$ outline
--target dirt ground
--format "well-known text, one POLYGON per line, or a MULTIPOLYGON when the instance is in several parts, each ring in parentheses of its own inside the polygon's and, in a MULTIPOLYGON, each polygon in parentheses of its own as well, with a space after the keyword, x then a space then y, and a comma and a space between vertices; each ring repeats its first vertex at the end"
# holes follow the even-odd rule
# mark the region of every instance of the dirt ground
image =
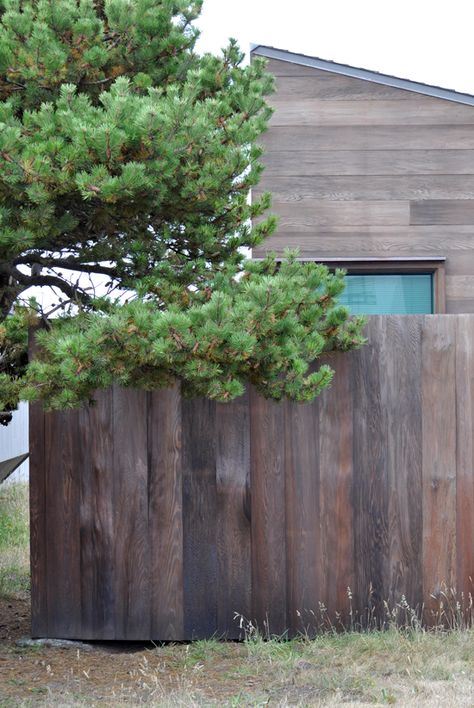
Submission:
MULTIPOLYGON (((18 646, 17 641, 29 636, 30 631, 29 600, 13 598, 0 600, 0 707, 50 703, 54 705, 70 705, 79 704, 113 706, 124 703, 132 705, 153 703, 173 705, 209 701, 216 705, 223 704, 234 693, 239 693, 242 686, 242 677, 230 678, 229 671, 242 648, 235 644, 223 644, 227 649, 213 667, 213 672, 207 671, 204 683, 199 657, 192 645, 181 645, 180 658, 176 654, 176 646, 158 648, 150 644, 123 643, 77 644, 67 648, 36 646, 18 646)), ((255 682, 248 678, 249 689, 255 682)))
POLYGON ((420 632, 411 635, 398 631, 324 635, 312 641, 302 639, 285 642, 251 639, 241 643, 211 641, 162 645, 127 643, 72 644, 62 648, 36 645, 24 646, 20 641, 29 636, 29 599, 19 596, 0 600, 0 708, 14 708, 26 706, 94 706, 108 708, 119 706, 230 706, 380 706, 389 705, 455 708, 474 705, 474 632, 469 630, 435 634, 420 632))
POLYGON ((418 623, 402 627, 394 621, 387 631, 345 632, 336 633, 322 621, 322 634, 312 640, 302 637, 291 641, 265 640, 248 626, 246 640, 240 644, 215 640, 163 645, 130 643, 67 644, 63 647, 24 643, 30 634, 29 579, 29 521, 27 484, 0 489, 0 708, 68 706, 107 708, 144 705, 162 708, 261 706, 341 706, 345 708, 396 704, 404 707, 445 708, 474 707, 474 630, 456 621, 452 625, 453 631, 427 631, 418 623))

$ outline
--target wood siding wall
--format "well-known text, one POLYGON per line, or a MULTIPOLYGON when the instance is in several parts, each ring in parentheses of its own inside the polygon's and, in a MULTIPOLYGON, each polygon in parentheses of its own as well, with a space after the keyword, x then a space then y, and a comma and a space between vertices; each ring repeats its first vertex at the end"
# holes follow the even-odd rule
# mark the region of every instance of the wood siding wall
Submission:
POLYGON ((268 132, 263 136, 265 173, 255 195, 265 190, 273 193, 273 212, 281 217, 278 232, 253 254, 259 258, 268 250, 283 251, 285 247, 298 247, 303 258, 344 258, 446 257, 446 304, 449 313, 474 313, 474 137, 474 107, 278 60, 271 59, 267 69, 276 76, 276 93, 269 99, 275 109, 268 132))
POLYGON ((438 596, 443 589, 456 589, 459 599, 471 591, 474 572, 474 315, 440 316, 371 317, 368 326, 369 344, 359 351, 329 357, 336 373, 332 387, 311 404, 273 403, 252 392, 227 405, 181 399, 178 388, 150 393, 117 389, 99 393, 96 406, 78 411, 47 413, 34 404, 31 413, 31 516, 33 635, 90 639, 137 639, 176 640, 217 635, 240 636, 238 612, 273 633, 314 631, 320 622, 319 602, 323 602, 333 622, 337 611, 349 623, 348 586, 353 594, 354 622, 365 618, 370 607, 379 619, 384 616, 383 600, 394 606, 404 595, 413 609, 425 604, 425 620, 437 623, 438 596))

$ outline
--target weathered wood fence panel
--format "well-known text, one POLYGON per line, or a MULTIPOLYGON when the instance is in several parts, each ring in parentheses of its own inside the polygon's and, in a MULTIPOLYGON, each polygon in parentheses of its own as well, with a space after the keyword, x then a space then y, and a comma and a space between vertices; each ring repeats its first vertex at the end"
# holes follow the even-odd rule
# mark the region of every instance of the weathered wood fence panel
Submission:
POLYGON ((31 413, 31 518, 33 635, 90 639, 138 639, 177 640, 214 636, 241 637, 240 614, 269 633, 316 631, 326 615, 331 622, 363 621, 367 616, 383 621, 386 602, 393 607, 403 598, 430 622, 437 621, 438 598, 444 592, 470 593, 474 571, 474 315, 370 317, 367 329, 369 344, 358 352, 326 356, 336 371, 333 385, 311 404, 268 402, 252 391, 228 405, 182 399, 178 388, 149 393, 116 389, 98 393, 96 406, 77 411, 44 414, 36 404, 31 413))

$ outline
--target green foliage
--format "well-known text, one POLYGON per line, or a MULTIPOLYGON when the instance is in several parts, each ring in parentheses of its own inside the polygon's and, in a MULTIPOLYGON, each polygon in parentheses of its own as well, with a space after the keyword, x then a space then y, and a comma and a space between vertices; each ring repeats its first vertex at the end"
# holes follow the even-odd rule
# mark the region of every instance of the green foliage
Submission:
POLYGON ((346 309, 338 305, 335 299, 344 287, 342 271, 332 275, 325 266, 311 263, 302 265, 291 259, 278 266, 273 259, 262 262, 247 262, 245 274, 237 281, 222 274, 215 277, 212 289, 194 293, 187 305, 171 304, 165 311, 157 308, 156 303, 139 300, 118 308, 107 317, 91 313, 59 322, 51 332, 44 331, 37 336, 44 354, 30 365, 28 379, 30 386, 26 393, 31 399, 40 395, 49 406, 62 408, 77 405, 82 400, 92 397, 95 389, 109 386, 115 381, 122 385, 152 388, 170 385, 176 377, 182 380, 184 390, 189 396, 202 395, 221 401, 229 400, 243 393, 245 382, 250 381, 263 395, 279 400, 286 397, 301 401, 313 399, 332 379, 332 371, 327 365, 311 372, 308 365, 327 349, 348 349, 361 344, 360 320, 348 320, 346 309))
POLYGON ((0 0, 0 316, 6 323, 0 333, 0 408, 10 410, 19 396, 41 397, 52 407, 74 406, 114 380, 126 385, 164 386, 178 376, 188 393, 226 401, 240 394, 246 381, 252 381, 262 393, 277 399, 287 396, 301 401, 314 397, 332 378, 329 367, 308 373, 308 364, 324 350, 360 345, 360 321, 349 322, 345 309, 336 306, 335 298, 343 287, 342 273, 332 275, 319 265, 300 265, 292 258, 280 268, 272 260, 259 264, 245 262, 242 250, 259 244, 277 226, 274 217, 262 218, 271 201, 267 194, 250 205, 247 194, 259 181, 261 149, 256 143, 272 112, 264 100, 273 83, 259 58, 244 68, 242 54, 233 40, 220 56, 194 54, 197 33, 192 24, 199 14, 202 2, 158 0, 0 0), (12 308, 31 285, 58 289, 69 316, 57 319, 41 337, 43 355, 27 372, 19 354, 12 332, 25 311, 12 308), (106 293, 100 299, 88 290, 85 275, 106 277, 106 293), (130 292, 129 304, 120 305, 113 294, 116 288, 130 292))
POLYGON ((23 483, 0 486, 0 597, 14 595, 29 589, 29 486, 23 483))
POLYGON ((29 541, 28 510, 28 489, 26 485, 20 484, 15 484, 8 486, 3 486, 0 493, 0 550, 6 551, 5 549, 17 546, 27 546, 29 541))
POLYGON ((34 311, 35 303, 32 299, 29 307, 17 306, 12 314, 0 323, 0 424, 7 424, 11 418, 10 412, 16 408, 22 386, 22 378, 27 366, 28 329, 36 323, 36 319, 34 311))

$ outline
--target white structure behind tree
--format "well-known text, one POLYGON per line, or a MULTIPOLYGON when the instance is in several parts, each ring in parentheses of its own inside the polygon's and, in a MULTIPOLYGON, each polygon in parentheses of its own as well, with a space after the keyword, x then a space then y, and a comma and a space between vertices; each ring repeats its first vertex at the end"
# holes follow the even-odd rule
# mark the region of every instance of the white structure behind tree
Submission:
MULTIPOLYGON (((13 413, 13 418, 11 422, 8 426, 0 426, 0 461, 8 459, 22 454, 28 452, 29 446, 28 403, 22 402, 19 406, 18 410, 13 413)), ((29 475, 29 463, 27 459, 3 484, 8 484, 23 481, 28 481, 29 475)))

